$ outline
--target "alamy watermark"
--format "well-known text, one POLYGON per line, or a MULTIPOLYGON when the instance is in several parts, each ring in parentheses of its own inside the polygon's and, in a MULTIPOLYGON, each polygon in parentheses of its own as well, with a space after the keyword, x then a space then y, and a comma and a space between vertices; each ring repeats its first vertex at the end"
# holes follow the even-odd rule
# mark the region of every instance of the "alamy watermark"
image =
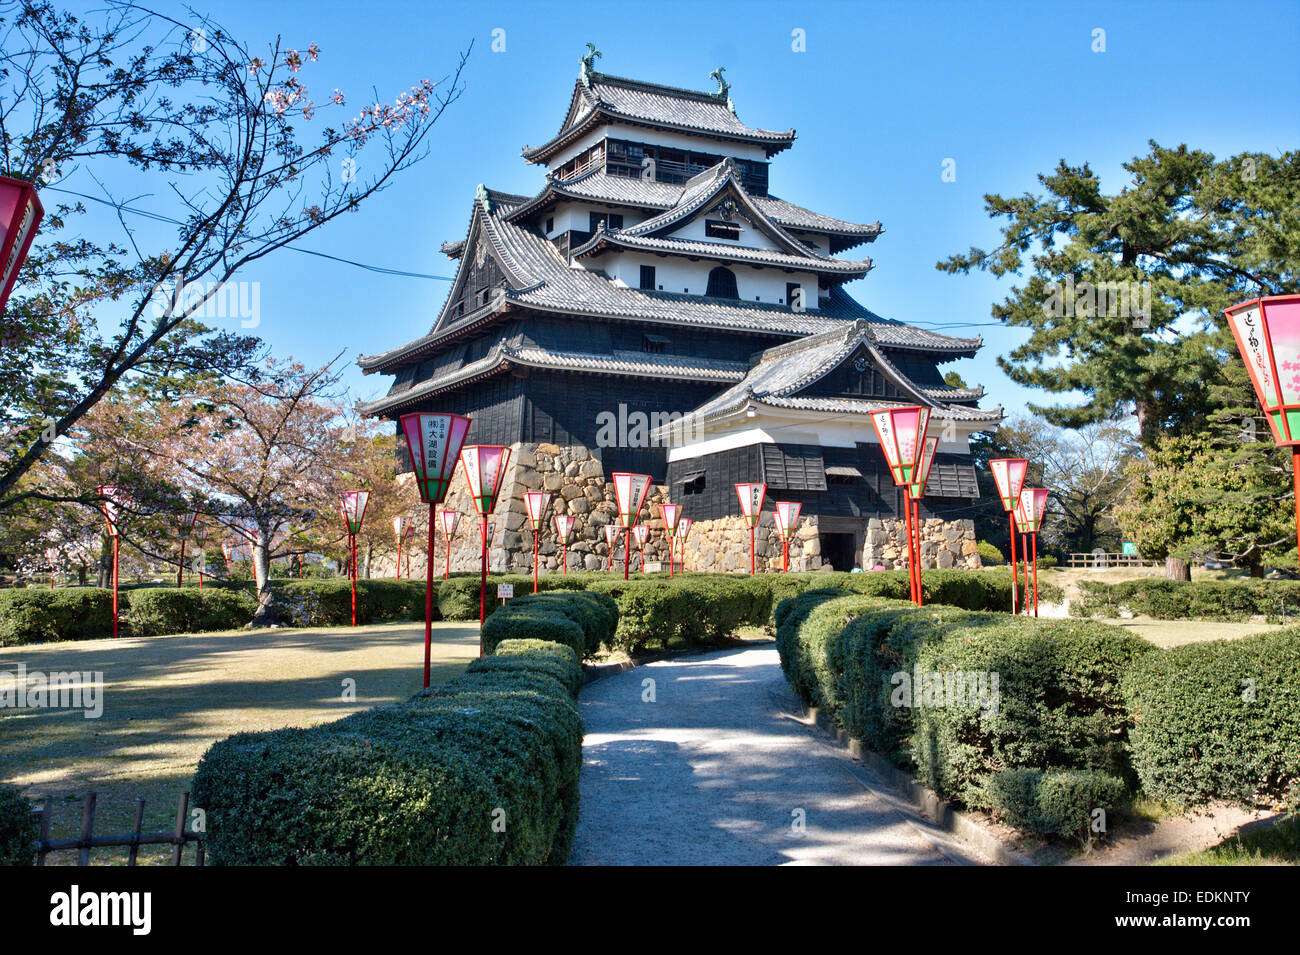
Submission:
POLYGON ((160 283, 154 286, 151 302, 153 316, 158 319, 168 315, 175 316, 190 313, 189 317, 200 319, 239 319, 242 328, 248 329, 260 326, 260 281, 187 282, 182 274, 171 288, 160 283))
POLYGON ((1044 311, 1056 317, 1132 318, 1134 327, 1145 328, 1150 325, 1152 295, 1150 282, 1075 282, 1072 276, 1067 275, 1062 282, 1054 283, 1046 288, 1049 293, 1043 304, 1044 311))
POLYGON ((98 671, 46 672, 27 669, 26 664, 18 663, 16 671, 0 671, 0 709, 81 709, 85 719, 97 719, 103 715, 103 673, 98 671))
POLYGON ((620 403, 616 411, 600 411, 596 417, 596 445, 602 448, 616 447, 623 448, 674 447, 691 443, 699 439, 700 419, 688 413, 659 411, 628 411, 627 403, 620 403))
POLYGON ((891 676, 892 691, 890 701, 895 708, 943 707, 978 709, 986 719, 996 714, 1000 703, 999 674, 995 671, 922 671, 918 664, 912 672, 898 671, 891 676))

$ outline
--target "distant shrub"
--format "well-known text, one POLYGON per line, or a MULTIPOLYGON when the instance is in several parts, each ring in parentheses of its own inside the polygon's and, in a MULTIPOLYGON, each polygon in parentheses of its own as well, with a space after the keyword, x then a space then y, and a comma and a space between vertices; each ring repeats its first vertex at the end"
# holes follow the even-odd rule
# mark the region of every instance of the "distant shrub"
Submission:
POLYGON ((18 788, 7 784, 0 784, 0 867, 35 865, 35 842, 38 837, 38 825, 30 802, 23 796, 18 788))
POLYGON ((977 542, 977 553, 983 565, 996 565, 1005 563, 1006 559, 998 548, 989 542, 981 540, 977 542))
POLYGON ((27 588, 0 591, 0 646, 16 646, 59 640, 84 640, 111 637, 113 631, 112 590, 100 588, 63 588, 59 589, 27 588))

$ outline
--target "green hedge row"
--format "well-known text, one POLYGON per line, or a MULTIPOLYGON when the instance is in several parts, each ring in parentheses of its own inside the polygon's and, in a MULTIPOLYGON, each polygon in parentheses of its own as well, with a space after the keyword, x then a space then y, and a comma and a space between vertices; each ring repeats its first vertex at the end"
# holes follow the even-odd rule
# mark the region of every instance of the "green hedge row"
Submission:
POLYGON ((498 644, 496 654, 472 662, 461 677, 422 692, 403 703, 371 709, 316 728, 239 734, 216 743, 201 759, 193 784, 194 803, 208 814, 208 861, 218 865, 386 865, 564 864, 577 823, 582 728, 574 697, 582 678, 577 656, 570 648, 554 643, 507 640, 498 644))
POLYGON ((484 654, 492 653, 501 642, 523 637, 562 644, 570 648, 580 659, 593 656, 602 644, 612 645, 619 622, 619 609, 615 601, 606 594, 588 591, 550 591, 513 598, 484 622, 481 637, 484 654))
POLYGON ((37 822, 30 802, 23 796, 18 788, 7 784, 0 784, 0 867, 35 865, 35 843, 39 835, 37 822))
MULTIPOLYGON (((909 583, 905 570, 856 574, 819 572, 791 574, 730 575, 693 573, 669 578, 665 575, 634 576, 626 581, 617 573, 550 574, 541 579, 542 591, 585 590, 609 595, 618 603, 619 625, 613 641, 604 641, 609 648, 637 652, 650 648, 681 644, 697 646, 716 644, 746 626, 764 626, 773 620, 774 609, 785 599, 815 589, 837 588, 841 591, 886 598, 907 599, 909 583)), ((956 570, 923 572, 923 584, 926 601, 974 610, 1004 611, 1010 607, 1011 581, 1009 568, 976 571, 956 570)), ((473 620, 479 613, 479 577, 459 574, 440 585, 438 606, 444 619, 473 620)), ((495 596, 498 583, 514 584, 517 593, 531 591, 531 578, 514 575, 496 575, 488 578, 488 614, 496 613, 500 605, 495 596)), ((1047 602, 1063 599, 1058 588, 1042 583, 1039 597, 1047 602)))
MULTIPOLYGON (((119 633, 123 636, 150 636, 240 629, 248 623, 257 607, 250 587, 188 586, 181 588, 159 587, 122 588, 119 592, 119 633)), ((112 636, 112 590, 98 588, 28 589, 0 590, 0 646, 13 646, 61 640, 85 640, 112 636)), ((281 605, 291 626, 308 627, 347 625, 351 618, 351 583, 343 578, 274 581, 281 605)), ((369 579, 357 583, 357 612, 359 624, 399 620, 423 620, 425 589, 424 581, 369 579)))
POLYGON ((1124 683, 1135 724, 1131 734, 1134 763, 1143 788, 1149 795, 1178 804, 1196 805, 1223 798, 1247 806, 1295 803, 1300 799, 1300 626, 1242 638, 1185 645, 1145 656, 1124 683))
POLYGON ((1126 612, 1149 616, 1157 619, 1239 621, 1255 616, 1277 618, 1300 615, 1300 582, 1251 579, 1177 581, 1161 578, 1144 578, 1110 584, 1098 581, 1080 581, 1080 597, 1071 603, 1070 614, 1085 617, 1117 617, 1126 612))
MULTIPOLYGON (((822 589, 786 601, 776 609, 778 650, 788 681, 806 701, 823 709, 869 748, 914 771, 919 779, 941 794, 973 808, 987 808, 1012 816, 1007 802, 998 800, 994 780, 1007 768, 1037 769, 1046 773, 1073 770, 1106 777, 1092 789, 1071 783, 1069 792, 1119 792, 1133 775, 1122 743, 1130 726, 1121 686, 1122 677, 1134 661, 1156 649, 1118 628, 1099 623, 1025 618, 937 605, 919 609, 899 601, 822 589)), ((1114 801, 1088 808, 1112 808, 1114 801)))

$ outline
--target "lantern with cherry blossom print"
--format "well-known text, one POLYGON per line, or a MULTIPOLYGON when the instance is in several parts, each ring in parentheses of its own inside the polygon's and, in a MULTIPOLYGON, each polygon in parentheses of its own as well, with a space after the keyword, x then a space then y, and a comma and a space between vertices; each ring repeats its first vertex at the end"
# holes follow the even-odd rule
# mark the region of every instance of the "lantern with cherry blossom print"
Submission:
POLYGON ((401 416, 400 422, 418 491, 428 510, 428 531, 426 553, 426 595, 424 677, 424 688, 430 686, 432 616, 433 608, 433 572, 435 545, 436 507, 445 500, 471 421, 467 416, 444 413, 414 413, 401 416))
POLYGON ((460 512, 452 508, 438 508, 436 514, 438 523, 442 530, 444 537, 444 544, 446 553, 445 572, 445 579, 449 579, 450 567, 450 559, 453 539, 458 525, 460 512))
POLYGON ((552 494, 544 491, 529 491, 524 493, 524 500, 528 519, 532 528, 534 539, 533 567, 534 571, 534 593, 538 592, 539 571, 538 566, 538 549, 539 535, 552 494))
POLYGON ((1263 297, 1245 301, 1224 310, 1277 446, 1292 448, 1294 499, 1297 539, 1300 545, 1300 294, 1263 297))
POLYGON ((1012 612, 1017 613, 1019 583, 1016 547, 1016 528, 1015 509, 1025 482, 1029 462, 1024 458, 992 459, 989 463, 1004 510, 1008 513, 1010 532, 1010 559, 1013 576, 1012 601, 1012 612))
MULTIPOLYGON (((510 457, 510 449, 504 446, 484 445, 473 445, 461 449, 460 458, 466 476, 472 502, 480 518, 481 540, 480 625, 485 621, 487 564, 488 560, 488 517, 493 509, 502 484, 510 457)), ((482 656, 482 639, 480 634, 480 656, 482 656)))
MULTIPOLYGON (((636 474, 616 471, 612 476, 621 524, 628 532, 636 524, 650 488, 651 476, 646 474, 636 474)), ((625 546, 625 579, 628 579, 630 543, 630 539, 625 546)))
POLYGON ((113 611, 113 637, 117 639, 119 626, 118 617, 119 589, 119 554, 120 532, 118 524, 123 496, 117 486, 99 486, 96 491, 102 499, 101 508, 104 514, 109 535, 112 541, 112 569, 111 574, 113 593, 112 603, 113 611))
POLYGON ((685 543, 693 526, 694 520, 688 517, 683 516, 677 522, 674 534, 674 540, 681 542, 680 556, 681 560, 681 569, 685 572, 685 543))
MULTIPOLYGON (((1019 497, 1015 511, 1015 519, 1022 533, 1030 536, 1032 548, 1033 588, 1033 616, 1038 617, 1037 569, 1036 550, 1037 536, 1044 516, 1049 493, 1048 489, 1039 489, 1023 488, 1019 497)), ((1026 585, 1028 589, 1028 579, 1026 585)))
POLYGON ((43 207, 34 184, 0 175, 0 270, 0 315, 4 309, 43 217, 43 207))
POLYGON ((576 522, 576 516, 570 515, 555 515, 554 520, 557 537, 562 549, 562 572, 567 575, 567 550, 576 522))
POLYGON ((735 489, 738 496, 742 513, 748 525, 751 539, 751 576, 755 574, 755 530, 761 518, 762 510, 766 492, 766 483, 736 483, 735 489))
POLYGON ((659 506, 665 529, 665 534, 669 547, 669 560, 670 578, 673 577, 674 553, 674 536, 681 513, 681 504, 665 502, 659 506))
POLYGON ((351 626, 356 627, 356 601, 357 559, 356 536, 361 528, 368 503, 369 492, 361 491, 347 491, 340 494, 340 510, 348 537, 348 548, 351 585, 351 626))
POLYGON ((789 545, 792 535, 797 528, 802 504, 793 502, 774 502, 774 517, 778 534, 783 544, 783 573, 788 571, 788 561, 789 545))
POLYGON ((621 533, 621 529, 619 525, 611 523, 603 526, 602 530, 606 541, 608 550, 606 567, 607 571, 613 569, 613 560, 618 539, 621 533))
POLYGON ((873 412, 871 418, 895 485, 901 487, 903 504, 912 600, 920 607, 922 599, 922 591, 919 556, 920 548, 913 524, 911 488, 919 469, 920 459, 923 454, 931 409, 919 406, 905 406, 873 412))
MULTIPOLYGON (((394 534, 397 544, 397 558, 395 575, 399 580, 402 576, 402 569, 403 547, 412 530, 413 524, 411 518, 405 514, 393 518, 392 523, 394 534)), ((409 553, 407 553, 407 561, 409 566, 409 553)))
POLYGON ((925 495, 929 477, 937 452, 939 436, 927 435, 922 442, 921 453, 908 486, 908 492, 911 498, 912 522, 916 537, 914 552, 916 556, 916 599, 918 606, 923 605, 923 588, 921 578, 921 520, 919 510, 920 499, 925 495))
POLYGON ((638 545, 638 550, 641 572, 645 573, 644 547, 649 535, 649 526, 643 523, 635 525, 632 529, 632 534, 638 545))

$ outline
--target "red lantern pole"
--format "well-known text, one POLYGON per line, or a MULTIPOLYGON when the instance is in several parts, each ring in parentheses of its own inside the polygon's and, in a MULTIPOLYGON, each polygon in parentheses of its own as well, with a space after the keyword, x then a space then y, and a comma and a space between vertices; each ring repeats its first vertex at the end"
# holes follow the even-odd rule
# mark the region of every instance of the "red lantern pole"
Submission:
POLYGON ((538 544, 539 534, 538 530, 534 529, 533 533, 534 537, 534 550, 533 559, 534 581, 534 594, 538 592, 539 579, 538 568, 538 552, 539 548, 538 544))
POLYGON ((351 626, 356 627, 356 593, 357 567, 355 537, 354 535, 349 535, 349 548, 351 567, 351 626))
POLYGON ((113 595, 112 603, 113 607, 113 636, 115 640, 118 636, 118 606, 119 584, 119 537, 115 534, 112 538, 113 544, 113 556, 112 573, 113 595))
POLYGON ((923 606, 923 587, 921 547, 921 527, 919 511, 919 499, 914 497, 912 503, 914 516, 913 525, 916 538, 915 550, 916 558, 916 601, 918 606, 923 606))
MULTIPOLYGON (((480 521, 481 529, 481 559, 480 604, 480 627, 485 621, 486 614, 485 609, 486 603, 485 599, 486 589, 488 548, 487 529, 487 515, 483 514, 480 521)), ((482 656, 482 640, 480 631, 480 638, 479 655, 482 656)))
POLYGON ((435 504, 431 502, 428 505, 428 521, 429 525, 426 560, 426 610, 425 633, 424 662, 424 688, 428 688, 430 684, 432 616, 433 604, 433 573, 435 546, 435 504))
POLYGON ((1033 596, 1034 616, 1038 618, 1038 602, 1037 571, 1037 557, 1036 553, 1037 533, 1032 534, 1033 558, 1033 596))
POLYGON ((465 416, 450 414, 413 413, 402 416, 399 424, 407 449, 421 500, 428 505, 429 526, 426 559, 426 618, 423 684, 426 689, 430 684, 431 643, 436 506, 445 499, 461 452, 461 446, 472 421, 465 416))

